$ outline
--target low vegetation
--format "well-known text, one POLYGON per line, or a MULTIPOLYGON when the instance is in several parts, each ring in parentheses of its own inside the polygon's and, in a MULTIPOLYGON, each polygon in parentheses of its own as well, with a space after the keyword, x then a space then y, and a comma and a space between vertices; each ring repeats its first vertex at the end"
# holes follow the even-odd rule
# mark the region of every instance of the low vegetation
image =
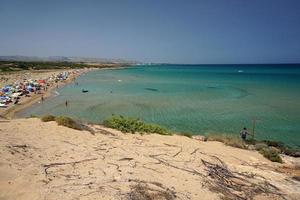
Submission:
POLYGON ((265 148, 266 148, 270 147, 266 144, 264 143, 258 143, 254 145, 255 149, 255 150, 259 151, 265 148))
POLYGON ((55 117, 55 121, 56 121, 58 125, 63 126, 64 126, 74 129, 78 130, 82 130, 82 126, 74 120, 72 118, 64 116, 58 116, 60 117, 55 117))
MULTIPOLYGON (((279 153, 294 157, 300 157, 300 150, 295 148, 293 148, 284 144, 284 143, 276 141, 265 140, 259 141, 255 141, 254 139, 254 142, 250 143, 251 144, 253 144, 256 150, 260 151, 261 149, 271 147, 276 148, 279 153)), ((249 144, 249 143, 247 141, 247 144, 249 144)))
POLYGON ((55 116, 51 115, 46 115, 44 116, 40 119, 44 122, 55 121, 55 116))
POLYGON ((60 69, 71 69, 84 68, 88 67, 91 68, 96 67, 94 68, 102 67, 100 68, 107 67, 112 67, 112 63, 102 64, 100 65, 96 63, 95 64, 89 63, 89 64, 82 62, 76 62, 54 61, 0 61, 0 72, 6 73, 7 72, 13 72, 25 70, 39 70, 60 69))
POLYGON ((60 62, 55 61, 51 62, 49 61, 45 62, 39 61, 33 61, 29 62, 21 61, 0 61, 0 71, 5 72, 18 71, 23 70, 27 70, 31 69, 36 70, 42 70, 55 69, 76 68, 95 67, 97 67, 93 65, 87 65, 83 63, 60 62))
MULTIPOLYGON (((282 163, 282 158, 280 157, 280 153, 295 157, 300 157, 300 151, 289 147, 280 142, 264 140, 262 141, 257 141, 252 139, 244 141, 238 136, 234 135, 209 134, 204 141, 218 141, 230 146, 243 149, 247 149, 251 146, 254 146, 254 149, 261 153, 263 156, 272 161, 282 163)), ((103 122, 104 126, 115 129, 119 130, 125 133, 131 133, 133 134, 138 133, 142 134, 147 133, 155 133, 163 135, 172 135, 166 129, 158 125, 145 123, 141 120, 137 118, 133 118, 121 116, 114 116, 114 115, 103 122)), ((63 116, 56 117, 52 115, 46 115, 41 118, 42 122, 56 121, 59 126, 64 126, 78 130, 88 130, 88 128, 69 117, 63 116)), ((181 133, 181 135, 192 138, 192 134, 188 133, 181 133)), ((31 117, 37 117, 32 115, 31 117)))
POLYGON ((295 157, 300 157, 300 151, 297 149, 292 148, 288 146, 284 145, 284 143, 275 141, 264 140, 261 142, 263 142, 269 146, 270 147, 274 147, 280 151, 280 153, 284 153, 283 154, 295 157))
POLYGON ((273 162, 277 162, 282 163, 282 159, 279 154, 283 152, 282 151, 274 146, 278 146, 279 143, 275 142, 268 141, 257 141, 253 140, 249 141, 244 141, 240 138, 238 136, 228 135, 208 135, 207 140, 210 141, 218 141, 223 143, 229 146, 245 149, 248 149, 248 145, 254 145, 255 150, 259 152, 266 158, 273 162))
POLYGON ((38 116, 36 115, 31 114, 28 118, 38 118, 38 116))
POLYGON ((300 150, 295 149, 288 147, 283 147, 285 148, 281 149, 281 152, 286 155, 294 157, 300 157, 300 150))
POLYGON ((156 183, 155 182, 156 186, 156 188, 153 188, 146 184, 138 184, 132 187, 131 190, 128 195, 128 200, 172 200, 176 199, 176 197, 175 192, 169 189, 162 188, 161 189, 161 185, 156 183), (160 187, 157 187, 158 186, 160 186, 160 187))
POLYGON ((277 162, 282 163, 282 160, 279 154, 279 150, 274 147, 266 147, 268 148, 263 148, 260 150, 259 151, 263 156, 273 162, 277 162))
POLYGON ((113 116, 109 118, 105 120, 104 120, 103 124, 107 127, 116 129, 121 131, 125 133, 130 133, 134 134, 137 132, 142 134, 145 133, 155 133, 163 135, 170 135, 166 129, 158 125, 153 124, 149 124, 144 122, 137 118, 133 118, 120 116, 113 116))
POLYGON ((248 148, 247 147, 245 143, 240 137, 233 135, 223 135, 213 134, 209 134, 207 137, 207 141, 218 141, 224 143, 226 145, 238 148, 244 149, 248 148))

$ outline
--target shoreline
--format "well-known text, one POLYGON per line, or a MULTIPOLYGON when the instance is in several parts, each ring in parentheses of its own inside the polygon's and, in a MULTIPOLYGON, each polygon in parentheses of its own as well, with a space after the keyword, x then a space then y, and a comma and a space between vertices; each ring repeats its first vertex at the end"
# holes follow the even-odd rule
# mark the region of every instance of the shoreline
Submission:
MULTIPOLYGON (((23 97, 17 105, 11 105, 7 108, 3 109, 0 110, 0 118, 9 119, 13 119, 20 118, 22 117, 18 117, 18 113, 19 113, 29 108, 40 101, 41 101, 41 97, 43 96, 44 100, 48 99, 54 95, 53 92, 58 88, 64 87, 66 85, 72 83, 75 79, 84 74, 91 71, 99 69, 97 68, 78 68, 80 69, 56 70, 49 70, 54 73, 59 73, 63 71, 68 71, 66 72, 72 73, 67 79, 61 82, 57 82, 56 84, 52 83, 51 84, 48 89, 41 94, 33 94, 32 93, 30 97, 23 97)), ((20 73, 22 72, 17 72, 20 73)))
MULTIPOLYGON (((6 109, 0 109, 0 118, 13 119, 23 118, 26 116, 19 115, 21 112, 32 107, 36 106, 37 104, 41 99, 41 94, 32 94, 32 96, 27 98, 27 97, 22 98, 18 105, 12 105, 6 109)), ((73 79, 93 70, 114 70, 130 68, 130 66, 114 66, 116 67, 112 67, 90 68, 84 68, 68 70, 64 70, 71 72, 71 71, 82 70, 82 71, 74 76, 73 77, 74 74, 70 75, 70 77, 66 80, 62 82, 58 82, 59 88, 63 87, 73 82, 74 81, 73 79)), ((45 100, 47 100, 55 95, 54 91, 57 89, 55 84, 50 86, 47 91, 45 91, 43 95, 45 100)), ((196 133, 187 133, 188 135, 195 136, 206 136, 208 135, 204 132, 200 132, 196 133)), ((220 135, 231 136, 234 134, 219 132, 212 132, 212 135, 220 135)), ((289 144, 281 142, 285 145, 290 148, 299 150, 299 146, 290 146, 289 144)), ((88 123, 93 123, 93 122, 86 120, 79 120, 88 123)), ((61 70, 53 70, 53 72, 61 72, 61 70)), ((270 140, 276 142, 280 142, 282 141, 273 139, 275 140, 270 140)), ((260 139, 261 142, 264 139, 260 139)), ((177 134, 181 134, 180 132, 177 134)))
MULTIPOLYGON (((70 72, 75 72, 79 70, 79 73, 75 74, 73 74, 66 80, 62 82, 58 82, 57 85, 53 84, 42 94, 32 94, 32 96, 23 98, 20 101, 17 105, 10 105, 7 109, 3 110, 0 109, 0 118, 8 119, 12 119, 23 118, 18 116, 19 113, 33 106, 41 100, 41 97, 43 94, 44 100, 49 99, 49 98, 54 96, 53 92, 57 89, 65 86, 68 84, 72 83, 75 79, 91 71, 98 70, 112 69, 115 70, 127 68, 128 68, 132 65, 117 65, 115 66, 107 66, 95 67, 91 68, 91 67, 84 68, 68 69, 62 70, 64 69, 59 69, 45 70, 45 71, 46 72, 50 72, 57 73, 65 71, 70 72), (58 88, 57 87, 58 84, 58 88)), ((24 71, 20 71, 18 72, 14 72, 16 75, 23 72, 24 71)), ((39 70, 41 71, 34 71, 34 73, 43 72, 44 72, 43 70, 39 70)))

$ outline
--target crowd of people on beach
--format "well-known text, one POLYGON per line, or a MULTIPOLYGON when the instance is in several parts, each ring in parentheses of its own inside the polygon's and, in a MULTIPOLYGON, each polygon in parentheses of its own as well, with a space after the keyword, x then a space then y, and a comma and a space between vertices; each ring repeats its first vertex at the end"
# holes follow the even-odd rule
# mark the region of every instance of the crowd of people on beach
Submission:
MULTIPOLYGON (((14 104, 18 104, 21 98, 26 97, 30 97, 34 94, 42 94, 41 99, 43 100, 44 99, 43 95, 45 91, 47 91, 49 87, 53 86, 55 83, 57 86, 58 82, 61 82, 66 80, 70 77, 70 72, 65 71, 57 74, 52 74, 50 77, 43 79, 34 80, 30 79, 24 79, 16 82, 12 84, 6 85, 4 87, 0 88, 0 108, 7 108, 9 105, 14 104)), ((75 72, 71 72, 76 74, 76 70, 75 72)))

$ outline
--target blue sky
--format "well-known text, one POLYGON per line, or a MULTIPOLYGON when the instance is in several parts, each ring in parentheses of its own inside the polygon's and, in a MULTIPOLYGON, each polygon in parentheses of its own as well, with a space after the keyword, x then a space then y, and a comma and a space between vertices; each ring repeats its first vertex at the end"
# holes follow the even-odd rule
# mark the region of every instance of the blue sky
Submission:
POLYGON ((300 62, 300 0, 295 0, 162 0, 84 0, 80 1, 72 0, 67 1, 61 0, 44 1, 40 0, 0 0, 0 55, 53 56, 75 56, 130 59, 147 62, 196 63, 273 63, 300 62))

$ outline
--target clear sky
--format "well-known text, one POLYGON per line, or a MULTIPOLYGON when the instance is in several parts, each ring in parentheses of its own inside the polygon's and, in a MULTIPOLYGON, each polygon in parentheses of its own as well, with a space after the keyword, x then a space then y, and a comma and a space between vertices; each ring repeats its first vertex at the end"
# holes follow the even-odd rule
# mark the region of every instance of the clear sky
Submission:
POLYGON ((109 58, 122 58, 148 62, 195 63, 271 63, 300 62, 300 0, 93 0, 18 0, 0 0, 0 55, 51 56, 75 56, 109 58))

